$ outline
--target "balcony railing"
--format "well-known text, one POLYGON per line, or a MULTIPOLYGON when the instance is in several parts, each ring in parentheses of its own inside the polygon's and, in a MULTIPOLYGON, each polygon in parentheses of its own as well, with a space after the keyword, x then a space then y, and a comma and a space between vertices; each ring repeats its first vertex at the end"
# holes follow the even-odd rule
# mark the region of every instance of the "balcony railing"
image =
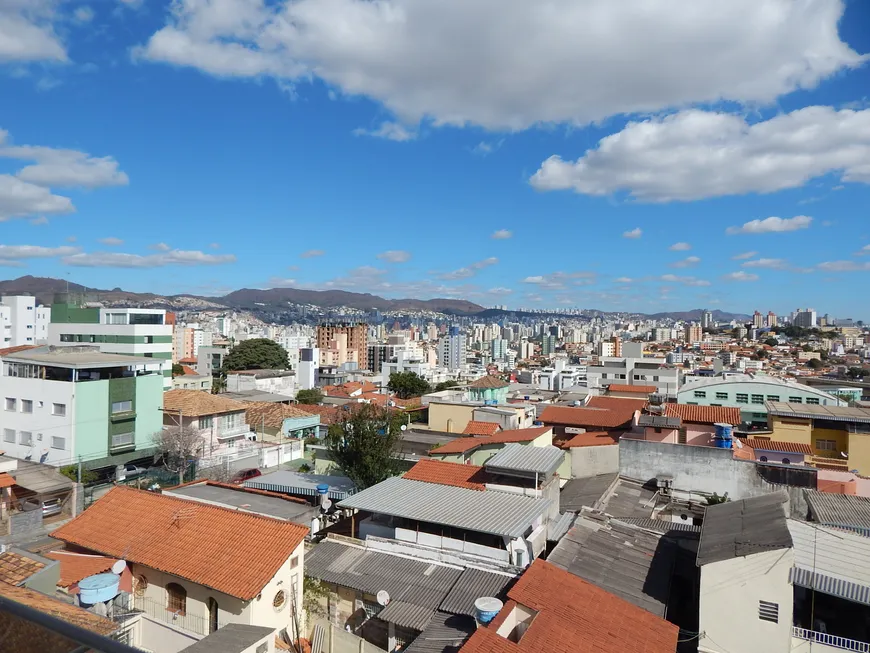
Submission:
POLYGON ((211 631, 208 619, 203 616, 191 614, 180 614, 168 610, 165 604, 145 597, 135 597, 132 604, 135 611, 140 611, 157 620, 202 636, 208 635, 211 631))
POLYGON ((228 439, 245 435, 250 432, 250 426, 247 424, 240 424, 240 425, 224 428, 216 431, 216 437, 219 439, 228 439))
POLYGON ((858 653, 870 653, 870 643, 863 642, 803 628, 793 627, 793 635, 795 638, 818 643, 830 647, 858 653))

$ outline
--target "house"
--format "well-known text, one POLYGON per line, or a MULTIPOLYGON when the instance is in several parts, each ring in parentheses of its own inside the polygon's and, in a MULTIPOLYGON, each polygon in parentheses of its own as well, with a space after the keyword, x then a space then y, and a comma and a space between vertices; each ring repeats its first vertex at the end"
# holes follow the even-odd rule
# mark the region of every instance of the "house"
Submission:
POLYGON ((103 353, 94 346, 72 346, 32 348, 3 356, 0 374, 0 395, 3 401, 1 446, 7 456, 61 466, 81 459, 90 469, 102 469, 149 457, 154 453, 153 435, 160 431, 162 419, 163 381, 159 363, 149 358, 103 353))
POLYGON ((500 431, 491 436, 485 436, 477 437, 473 436, 458 438, 437 446, 429 451, 430 457, 449 462, 470 463, 480 465, 493 456, 507 444, 512 443, 520 443, 536 447, 551 446, 553 442, 553 429, 546 426, 531 428, 500 431))
POLYGON ((183 389, 210 392, 213 385, 213 377, 210 375, 201 375, 193 368, 188 365, 181 364, 181 373, 172 375, 172 389, 183 389))
MULTIPOLYGON (((133 578, 132 608, 150 618, 133 633, 133 643, 159 638, 154 632, 175 632, 189 644, 229 623, 238 623, 292 631, 293 606, 301 606, 304 559, 304 540, 309 528, 292 522, 174 497, 117 486, 79 516, 50 534, 64 543, 68 551, 114 557, 125 560, 133 578)), ((171 653, 160 648, 156 653, 171 653)))
POLYGON ((759 436, 752 438, 740 438, 740 442, 754 454, 754 459, 760 462, 770 462, 789 465, 804 465, 807 458, 812 456, 813 452, 809 444, 790 442, 781 442, 772 440, 768 438, 759 436))
POLYGON ((491 436, 502 429, 498 423, 472 420, 473 421, 469 421, 462 433, 463 435, 484 436, 491 436))
POLYGON ((607 431, 587 431, 556 442, 556 446, 562 449, 565 453, 567 465, 560 473, 564 479, 588 477, 601 474, 618 472, 619 466, 619 450, 618 445, 619 437, 607 431))
POLYGON ((177 389, 164 393, 164 409, 163 423, 165 427, 174 428, 181 427, 198 431, 203 441, 203 453, 207 457, 233 452, 248 445, 248 435, 252 432, 246 420, 247 404, 202 391, 177 389))
POLYGON ((715 424, 720 423, 735 426, 741 423, 740 409, 730 407, 707 406, 668 403, 664 405, 664 417, 680 419, 680 425, 677 430, 675 441, 660 436, 666 436, 667 430, 660 434, 646 432, 647 440, 706 446, 712 446, 714 442, 715 430, 715 424))
POLYGON ((506 403, 509 383, 494 375, 487 374, 470 383, 467 388, 470 400, 496 404, 506 403))
POLYGON ((640 399, 626 399, 596 396, 588 398, 586 405, 578 407, 555 405, 546 406, 539 416, 539 421, 553 428, 556 440, 564 440, 583 431, 605 431, 617 434, 631 430, 636 423, 641 411, 646 407, 648 401, 640 399))
POLYGON ((440 399, 431 399, 423 405, 428 405, 428 425, 430 429, 452 433, 463 433, 470 421, 496 423, 502 430, 512 430, 531 427, 535 419, 535 407, 525 403, 505 403, 497 404, 480 401, 451 401, 440 399))
POLYGON ((269 402, 251 402, 246 404, 246 421, 254 432, 258 433, 261 439, 266 439, 265 435, 283 438, 302 440, 311 437, 317 437, 320 427, 320 415, 309 413, 295 406, 269 402))
POLYGON ((461 648, 460 653, 627 653, 672 653, 676 650, 679 630, 676 626, 548 562, 536 560, 507 593, 508 600, 492 620, 478 628, 461 648))

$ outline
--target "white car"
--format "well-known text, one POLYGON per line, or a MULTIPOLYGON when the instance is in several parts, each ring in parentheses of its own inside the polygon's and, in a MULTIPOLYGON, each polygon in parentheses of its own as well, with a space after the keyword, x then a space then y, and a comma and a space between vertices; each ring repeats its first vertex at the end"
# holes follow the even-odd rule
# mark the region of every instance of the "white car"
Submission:
POLYGON ((135 465, 129 464, 123 466, 123 470, 119 469, 118 472, 118 480, 135 478, 146 473, 148 471, 145 468, 139 467, 135 465))

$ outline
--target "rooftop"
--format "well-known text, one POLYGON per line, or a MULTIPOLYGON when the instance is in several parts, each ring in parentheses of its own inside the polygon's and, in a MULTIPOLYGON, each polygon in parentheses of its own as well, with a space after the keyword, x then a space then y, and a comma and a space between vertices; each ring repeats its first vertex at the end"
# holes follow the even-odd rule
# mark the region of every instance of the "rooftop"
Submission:
POLYGON ((110 571, 113 565, 119 558, 96 555, 81 554, 65 551, 54 551, 45 553, 45 557, 59 562, 59 574, 58 587, 68 587, 90 576, 110 571))
POLYGON ((488 374, 477 379, 469 384, 467 388, 478 389, 497 389, 509 387, 509 383, 501 379, 497 376, 488 374))
POLYGON ((456 528, 511 537, 519 537, 525 534, 532 522, 548 510, 551 501, 504 492, 489 491, 481 492, 469 489, 416 481, 398 477, 393 477, 347 498, 338 505, 343 508, 352 508, 397 517, 450 526, 456 528))
POLYGON ((574 435, 569 439, 558 442, 557 446, 563 449, 596 446, 605 446, 618 444, 618 437, 614 437, 611 433, 603 431, 598 431, 594 432, 587 432, 574 435))
POLYGON ((703 523, 697 559, 698 566, 778 549, 792 548, 792 538, 788 529, 784 506, 788 496, 781 491, 736 501, 731 501, 707 507, 703 523))
POLYGON ((736 407, 712 406, 706 406, 687 404, 679 404, 667 403, 665 407, 665 416, 672 417, 678 417, 684 422, 712 425, 716 423, 724 423, 738 426, 742 421, 740 408, 736 407))
POLYGON ((744 444, 755 450, 783 453, 796 453, 808 455, 812 455, 814 450, 807 444, 801 443, 774 441, 762 438, 740 438, 740 441, 744 444))
POLYGON ((222 392, 221 397, 243 402, 254 402, 285 403, 293 402, 293 397, 254 389, 249 390, 243 390, 235 392, 222 392))
POLYGON ((330 499, 341 500, 351 495, 356 491, 356 487, 352 480, 344 476, 323 475, 285 470, 280 470, 259 476, 244 482, 244 487, 270 491, 275 493, 298 494, 312 497, 317 495, 317 485, 324 484, 329 486, 328 496, 330 499))
MULTIPOLYGON (((543 423, 579 427, 606 428, 617 428, 625 426, 631 422, 637 408, 628 406, 598 407, 577 407, 550 405, 545 408, 538 417, 543 423)), ((630 399, 611 399, 611 401, 635 401, 630 399)))
POLYGON ((804 493, 812 519, 819 524, 851 530, 870 537, 870 498, 862 496, 853 496, 806 489, 804 493))
POLYGON ((508 593, 509 601, 488 628, 478 628, 462 648, 461 653, 589 653, 623 653, 641 650, 645 653, 673 653, 677 647, 678 627, 604 590, 545 561, 536 560, 526 571, 508 593), (517 604, 530 608, 537 613, 517 644, 497 634, 497 629, 517 604))
POLYGON ((229 508, 289 521, 296 521, 300 523, 308 523, 311 511, 316 509, 312 504, 302 499, 283 494, 212 481, 197 481, 165 490, 163 494, 219 504, 229 508))
MULTIPOLYGON (((34 590, 5 583, 0 583, 0 597, 11 600, 28 607, 99 635, 107 636, 117 631, 118 627, 113 621, 84 609, 34 590)), ((13 629, 4 633, 3 650, 15 651, 20 649, 15 643, 15 637, 24 635, 25 629, 13 629), (12 642, 7 638, 11 635, 12 642)))
POLYGON ((221 627, 207 636, 182 650, 181 653, 240 653, 249 649, 262 639, 272 636, 276 629, 275 628, 236 623, 230 623, 221 627))
POLYGON ((484 422, 472 420, 468 422, 463 432, 464 435, 490 436, 494 434, 500 429, 500 424, 493 422, 484 422))
POLYGON ((870 538, 853 533, 790 519, 786 524, 794 544, 794 568, 791 578, 794 584, 813 588, 826 593, 870 605, 870 538))
POLYGON ((463 615, 455 615, 444 612, 436 611, 425 628, 413 642, 404 649, 404 653, 458 653, 462 645, 475 630, 476 626, 473 618, 463 615))
POLYGON ((11 354, 3 355, 4 361, 24 363, 54 367, 74 369, 85 369, 119 367, 134 367, 138 365, 153 365, 161 361, 150 358, 115 354, 101 353, 96 346, 70 345, 66 346, 41 346, 11 354))
POLYGON ((430 459, 422 459, 403 475, 404 479, 452 486, 481 491, 486 489, 485 484, 489 479, 483 467, 430 459))
POLYGON ((247 404, 215 395, 205 391, 185 389, 174 389, 163 393, 164 410, 174 414, 179 414, 185 417, 197 417, 217 414, 237 412, 246 410, 247 404))
POLYGON ((551 445, 543 447, 529 447, 516 443, 507 445, 487 461, 484 466, 488 470, 496 473, 509 472, 524 472, 528 474, 533 474, 547 476, 554 474, 565 458, 565 453, 557 447, 551 445))
POLYGON ((657 386, 651 385, 637 385, 615 384, 610 384, 608 387, 608 392, 628 393, 651 394, 658 392, 657 386))
POLYGON ((579 512, 582 507, 595 507, 605 493, 618 481, 618 473, 604 474, 582 478, 575 478, 568 481, 560 492, 560 508, 567 511, 579 512))
POLYGON ((800 404, 784 402, 771 402, 765 404, 769 414, 779 416, 787 417, 849 422, 870 423, 870 408, 800 404))
POLYGON ((23 551, 8 550, 0 554, 0 582, 4 582, 12 585, 18 585, 24 582, 34 574, 45 568, 46 564, 36 559, 36 556, 23 551))
POLYGON ((550 426, 502 431, 488 437, 478 437, 472 436, 457 438, 431 450, 429 455, 435 455, 463 453, 483 445, 529 442, 535 440, 551 430, 550 426))
POLYGON ((200 584, 244 600, 255 598, 303 540, 309 529, 299 524, 125 487, 117 485, 78 517, 53 532, 52 537, 104 555, 114 556, 200 584), (250 555, 251 541, 257 541, 257 556, 250 555))
POLYGON ((246 404, 246 420, 254 429, 258 429, 262 425, 275 429, 281 429, 285 419, 295 419, 316 417, 317 416, 300 409, 296 406, 269 402, 254 402, 246 404))
POLYGON ((643 427, 647 427, 673 429, 679 428, 682 423, 681 417, 672 417, 664 415, 641 415, 638 420, 638 426, 643 427))

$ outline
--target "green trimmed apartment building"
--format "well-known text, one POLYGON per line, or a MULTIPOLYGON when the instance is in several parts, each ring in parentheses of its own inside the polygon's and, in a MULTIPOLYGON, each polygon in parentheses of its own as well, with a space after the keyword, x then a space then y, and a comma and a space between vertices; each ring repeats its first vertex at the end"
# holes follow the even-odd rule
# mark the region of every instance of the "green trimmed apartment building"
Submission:
POLYGON ((173 326, 167 323, 167 311, 160 309, 126 308, 107 308, 80 303, 71 303, 64 297, 64 301, 55 301, 51 308, 51 320, 48 326, 48 344, 57 346, 82 344, 96 346, 102 353, 127 355, 153 359, 164 379, 164 390, 172 388, 171 369, 173 326))
POLYGON ((58 467, 82 462, 83 466, 93 469, 106 468, 145 458, 154 453, 156 436, 163 428, 163 375, 150 358, 103 353, 94 346, 68 345, 64 346, 42 346, 2 356, 2 370, 0 374, 0 446, 8 456, 42 462, 58 467))

